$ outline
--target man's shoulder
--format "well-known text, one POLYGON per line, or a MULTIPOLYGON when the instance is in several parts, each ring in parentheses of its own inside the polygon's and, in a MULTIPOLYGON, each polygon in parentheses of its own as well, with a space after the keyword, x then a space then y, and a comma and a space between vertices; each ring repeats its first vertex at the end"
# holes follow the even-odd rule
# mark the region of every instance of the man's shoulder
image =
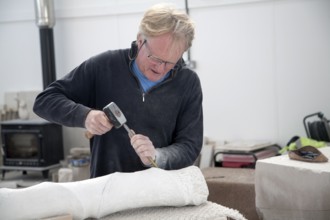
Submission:
POLYGON ((176 74, 176 77, 181 79, 182 80, 190 80, 197 81, 195 80, 199 81, 200 80, 198 75, 193 69, 189 68, 186 66, 182 66, 176 74))
POLYGON ((95 55, 90 58, 91 61, 96 62, 108 62, 114 59, 128 59, 128 55, 129 49, 117 49, 115 50, 108 50, 95 55))

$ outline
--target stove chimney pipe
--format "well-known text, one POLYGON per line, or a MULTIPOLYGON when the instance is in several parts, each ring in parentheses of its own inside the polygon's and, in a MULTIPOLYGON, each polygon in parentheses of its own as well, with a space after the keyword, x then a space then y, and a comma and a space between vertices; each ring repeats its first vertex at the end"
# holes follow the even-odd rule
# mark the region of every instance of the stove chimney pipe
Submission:
POLYGON ((52 82, 56 80, 55 61, 54 41, 53 36, 53 28, 55 24, 54 11, 54 7, 53 0, 35 0, 36 23, 39 28, 40 39, 41 51, 42 69, 43 79, 43 85, 44 89, 52 82))

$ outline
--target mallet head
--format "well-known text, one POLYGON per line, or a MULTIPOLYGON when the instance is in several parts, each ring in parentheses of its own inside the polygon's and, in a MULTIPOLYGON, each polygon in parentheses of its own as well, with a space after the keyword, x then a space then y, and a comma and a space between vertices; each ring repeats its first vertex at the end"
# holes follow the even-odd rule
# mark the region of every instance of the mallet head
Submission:
POLYGON ((115 128, 119 128, 124 124, 127 122, 126 118, 118 106, 113 102, 112 102, 103 108, 104 113, 106 114, 110 121, 114 126, 115 128))

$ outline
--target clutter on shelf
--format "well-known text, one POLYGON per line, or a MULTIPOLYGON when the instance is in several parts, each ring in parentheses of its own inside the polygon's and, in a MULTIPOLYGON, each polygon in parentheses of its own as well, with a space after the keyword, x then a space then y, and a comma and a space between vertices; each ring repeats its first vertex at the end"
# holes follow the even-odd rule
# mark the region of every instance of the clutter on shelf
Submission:
POLYGON ((40 92, 41 91, 18 91, 16 92, 5 92, 4 95, 4 103, 0 103, 0 121, 4 121, 18 119, 26 120, 40 118, 32 111, 34 101, 36 97, 40 92))
POLYGON ((279 155, 280 146, 272 142, 266 141, 232 141, 221 145, 215 146, 214 153, 214 163, 216 167, 220 167, 243 168, 255 168, 255 164, 257 160, 271 157, 279 155))
POLYGON ((62 166, 63 167, 59 169, 58 173, 57 178, 53 179, 54 182, 67 182, 78 181, 82 180, 89 179, 90 175, 90 149, 86 147, 75 147, 70 149, 70 153, 67 157, 66 160, 61 162, 62 166))

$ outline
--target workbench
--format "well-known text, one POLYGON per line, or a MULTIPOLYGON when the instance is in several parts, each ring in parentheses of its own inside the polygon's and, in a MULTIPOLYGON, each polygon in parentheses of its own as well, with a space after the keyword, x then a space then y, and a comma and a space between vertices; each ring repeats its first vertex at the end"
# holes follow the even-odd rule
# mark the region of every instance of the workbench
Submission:
POLYGON ((206 180, 207 186, 208 184, 209 194, 208 201, 214 202, 230 208, 238 210, 242 214, 249 220, 260 220, 256 211, 255 200, 255 169, 235 168, 211 167, 202 169, 202 172, 206 180))
MULTIPOLYGON (((280 156, 258 160, 256 166, 255 180, 256 200, 256 204, 257 210, 261 219, 267 219, 296 220, 294 219, 305 220, 315 219, 320 220, 328 220, 330 215, 330 161, 321 163, 311 162, 306 162, 290 159, 288 155, 282 155, 280 156)), ((330 160, 330 147, 318 148, 330 160)))

